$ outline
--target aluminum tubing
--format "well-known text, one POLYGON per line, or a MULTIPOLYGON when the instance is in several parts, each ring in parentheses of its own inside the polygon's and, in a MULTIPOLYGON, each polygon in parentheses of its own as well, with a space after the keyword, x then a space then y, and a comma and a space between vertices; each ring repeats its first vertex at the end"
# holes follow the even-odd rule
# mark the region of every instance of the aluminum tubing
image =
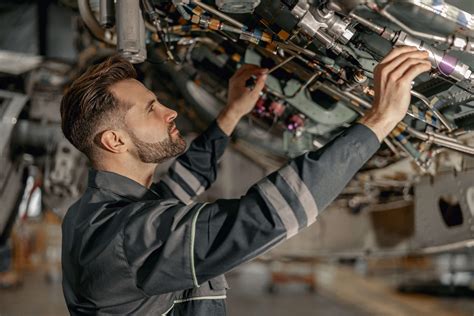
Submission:
POLYGON ((117 36, 117 49, 120 55, 121 55, 132 63, 138 63, 143 62, 146 58, 145 34, 144 22, 138 0, 118 0, 116 4, 116 14, 117 36))

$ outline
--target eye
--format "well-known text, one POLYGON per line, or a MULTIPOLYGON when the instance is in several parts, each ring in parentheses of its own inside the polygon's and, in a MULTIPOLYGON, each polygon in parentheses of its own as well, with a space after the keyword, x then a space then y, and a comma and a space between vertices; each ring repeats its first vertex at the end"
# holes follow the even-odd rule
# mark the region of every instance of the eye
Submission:
POLYGON ((154 104, 152 104, 149 108, 148 113, 152 112, 154 109, 154 104))

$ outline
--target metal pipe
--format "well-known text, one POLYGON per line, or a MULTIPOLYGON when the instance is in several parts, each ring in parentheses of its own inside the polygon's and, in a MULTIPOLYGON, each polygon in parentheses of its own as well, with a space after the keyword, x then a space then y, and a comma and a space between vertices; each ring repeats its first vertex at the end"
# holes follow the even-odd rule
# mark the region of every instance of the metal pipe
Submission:
MULTIPOLYGON (((409 133, 418 138, 424 141, 431 141, 436 144, 441 146, 446 147, 462 152, 474 155, 474 148, 458 143, 458 141, 447 136, 435 133, 428 134, 421 132, 409 127, 405 123, 402 122, 398 123, 405 128, 409 133)), ((326 84, 322 83, 320 86, 324 88, 328 91, 338 96, 343 96, 367 107, 371 107, 372 105, 366 101, 356 96, 349 92, 343 91, 338 91, 330 86, 326 84)), ((348 106, 362 116, 366 114, 359 108, 355 106, 348 106)))
POLYGON ((181 15, 184 19, 188 21, 191 20, 191 16, 185 9, 183 5, 177 4, 175 6, 177 10, 181 15))
POLYGON ((390 138, 396 146, 397 147, 404 153, 405 153, 407 157, 412 158, 410 159, 415 160, 411 153, 393 136, 390 133, 387 138, 390 138))
POLYGON ((437 134, 433 135, 433 143, 437 144, 438 145, 456 150, 462 152, 472 155, 474 155, 474 148, 462 144, 451 142, 453 141, 448 141, 444 139, 440 138, 439 139, 437 134))
POLYGON ((387 6, 386 8, 376 11, 380 14, 398 26, 403 30, 413 36, 421 38, 427 40, 446 43, 450 44, 451 42, 451 38, 449 37, 444 37, 431 34, 417 31, 410 28, 402 22, 386 11, 387 6))
POLYGON ((273 67, 267 72, 267 75, 271 74, 271 73, 280 68, 295 58, 298 55, 293 55, 288 58, 277 64, 273 67))
POLYGON ((240 28, 243 28, 244 26, 245 25, 241 23, 227 15, 212 7, 200 1, 191 1, 202 8, 207 11, 227 21, 240 28))
POLYGON ((352 12, 348 15, 362 25, 379 34, 381 34, 384 32, 385 28, 386 27, 382 27, 366 19, 352 12))
POLYGON ((304 54, 310 57, 314 57, 318 55, 316 53, 312 51, 296 45, 290 42, 289 43, 277 42, 277 45, 282 48, 282 49, 287 50, 300 54, 304 54))
POLYGON ((147 54, 146 50, 145 31, 144 21, 140 5, 138 1, 118 1, 115 9, 116 19, 117 49, 120 55, 121 55, 132 63, 140 63, 146 60, 147 54))
POLYGON ((420 111, 418 107, 412 104, 409 109, 408 108, 407 114, 415 119, 419 120, 434 127, 435 128, 439 129, 440 127, 439 121, 435 116, 431 117, 427 115, 430 112, 420 111))
POLYGON ((390 41, 395 45, 415 46, 420 50, 429 52, 429 60, 434 68, 444 75, 454 79, 457 81, 474 78, 473 72, 468 65, 463 63, 455 57, 447 54, 443 51, 438 49, 407 33, 408 32, 400 31, 396 32, 386 27, 381 27, 353 13, 350 16, 362 24, 375 32, 384 38, 390 41))
POLYGON ((382 10, 377 10, 380 14, 394 23, 398 26, 403 30, 413 36, 427 40, 445 43, 449 45, 451 49, 472 53, 474 50, 474 43, 468 37, 464 38, 453 35, 444 37, 431 34, 414 30, 402 22, 392 15, 387 11, 388 5, 382 10))
POLYGON ((452 137, 437 133, 430 131, 426 131, 424 132, 428 135, 432 135, 444 140, 457 143, 459 144, 460 142, 459 140, 452 138, 452 137))
POLYGON ((363 100, 356 96, 351 93, 347 93, 344 91, 338 89, 328 84, 324 83, 318 83, 318 85, 314 88, 320 90, 325 91, 347 101, 348 102, 346 105, 361 116, 364 116, 365 114, 363 110, 352 102, 350 101, 354 101, 359 104, 363 104, 365 106, 370 105, 371 107, 371 104, 364 100, 363 100))
POLYGON ((399 123, 390 133, 389 135, 399 142, 407 151, 412 158, 416 161, 421 162, 420 160, 421 154, 417 148, 410 142, 407 139, 403 133, 405 132, 406 128, 405 129, 406 124, 399 123))
POLYGON ((383 141, 387 146, 396 156, 396 157, 400 157, 401 156, 399 151, 398 151, 396 147, 389 138, 385 138, 383 141))
POLYGON ((319 41, 325 45, 326 49, 330 49, 331 50, 338 55, 342 53, 344 50, 341 45, 337 43, 335 39, 330 36, 319 29, 315 32, 315 36, 319 41))
POLYGON ((404 123, 400 123, 404 126, 409 133, 415 137, 421 139, 419 140, 427 141, 431 142, 437 145, 445 147, 465 153, 469 154, 474 155, 474 148, 469 146, 458 143, 457 140, 451 139, 449 137, 432 132, 428 134, 416 130, 408 126, 404 123))
POLYGON ((416 91, 412 90, 410 92, 412 96, 413 96, 417 98, 423 102, 436 116, 443 125, 451 132, 453 128, 450 123, 446 118, 445 116, 432 106, 429 100, 422 94, 416 91))
MULTIPOLYGON (((326 84, 322 84, 322 87, 323 86, 332 93, 339 96, 339 97, 343 96, 359 104, 362 104, 365 108, 369 109, 372 108, 372 104, 365 100, 353 94, 349 91, 337 90, 334 88, 326 84)), ((433 122, 428 122, 430 121, 420 119, 420 117, 409 110, 408 109, 407 114, 408 115, 414 118, 422 121, 437 128, 439 128, 439 126, 434 125, 433 122)), ((363 116, 364 115, 363 111, 359 108, 358 107, 350 106, 350 108, 354 110, 357 109, 356 112, 359 114, 363 116)))
MULTIPOLYGON (((395 35, 396 33, 384 27, 382 27, 364 18, 359 16, 354 13, 351 13, 350 16, 358 22, 363 25, 375 32, 385 37, 384 38, 392 40, 395 39, 395 35)), ((422 101, 435 115, 439 120, 450 132, 453 128, 450 123, 442 113, 432 107, 430 101, 423 95, 417 91, 411 90, 411 94, 422 101)), ((429 50, 430 53, 433 53, 433 51, 429 50)), ((408 114, 413 116, 410 112, 408 114)))
POLYGON ((115 0, 100 0, 100 25, 106 29, 111 28, 114 26, 115 22, 114 1, 115 0))
POLYGON ((108 44, 112 45, 116 45, 116 37, 108 38, 105 34, 105 30, 101 27, 94 14, 91 8, 88 0, 78 0, 78 6, 81 17, 86 25, 87 27, 96 38, 108 44))

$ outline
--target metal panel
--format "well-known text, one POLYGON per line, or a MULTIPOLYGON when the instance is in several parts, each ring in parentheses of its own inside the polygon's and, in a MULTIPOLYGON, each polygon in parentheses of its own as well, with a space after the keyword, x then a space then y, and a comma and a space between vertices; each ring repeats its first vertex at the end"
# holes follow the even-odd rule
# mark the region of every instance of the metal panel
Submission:
POLYGON ((474 231, 472 226, 473 216, 468 205, 467 197, 467 193, 470 188, 474 187, 474 170, 469 170, 458 174, 453 172, 441 174, 433 178, 427 176, 422 178, 415 188, 415 236, 413 246, 417 248, 435 247, 444 245, 453 244, 474 239, 474 231), (463 220, 462 224, 456 226, 448 227, 442 217, 439 205, 439 199, 443 196, 450 195, 456 198, 460 203, 463 220))
POLYGON ((10 158, 10 139, 19 115, 23 108, 28 98, 24 95, 1 90, 0 91, 0 177, 0 239, 4 239, 3 232, 7 223, 10 218, 22 186, 21 177, 21 171, 17 170, 10 158))

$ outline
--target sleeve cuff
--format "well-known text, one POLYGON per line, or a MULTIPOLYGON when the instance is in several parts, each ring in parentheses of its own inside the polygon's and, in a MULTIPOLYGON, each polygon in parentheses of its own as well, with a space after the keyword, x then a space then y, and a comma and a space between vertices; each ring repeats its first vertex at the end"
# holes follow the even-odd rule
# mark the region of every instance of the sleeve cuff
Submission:
POLYGON ((364 148, 364 151, 372 155, 379 149, 381 144, 378 138, 374 132, 368 127, 360 123, 356 123, 348 129, 347 128, 346 133, 350 133, 354 135, 356 139, 360 140, 361 144, 364 148))
POLYGON ((217 122, 217 120, 214 120, 209 126, 205 132, 203 132, 209 136, 207 137, 214 138, 223 138, 228 139, 231 137, 222 131, 217 122))

